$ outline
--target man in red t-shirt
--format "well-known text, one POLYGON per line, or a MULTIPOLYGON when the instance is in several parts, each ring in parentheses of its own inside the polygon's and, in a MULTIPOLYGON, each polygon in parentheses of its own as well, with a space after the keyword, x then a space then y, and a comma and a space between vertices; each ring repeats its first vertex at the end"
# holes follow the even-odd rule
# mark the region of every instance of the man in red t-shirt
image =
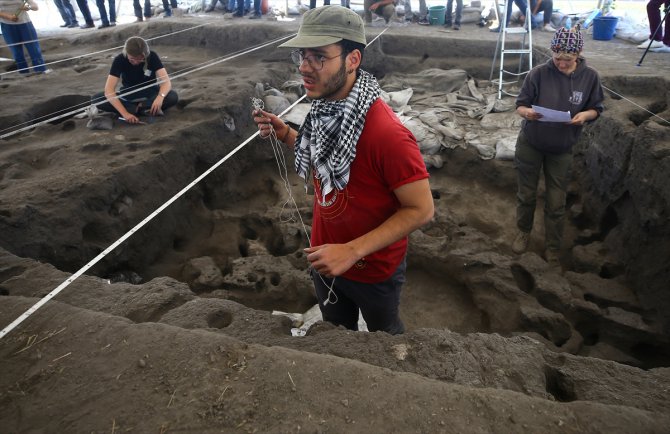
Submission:
POLYGON ((380 97, 381 90, 373 76, 360 69, 366 41, 363 21, 358 14, 346 8, 333 5, 310 10, 304 16, 298 35, 280 46, 298 48, 290 54, 299 69, 307 95, 312 101, 311 109, 299 131, 295 131, 275 115, 259 110, 254 113, 262 138, 275 132, 279 139, 295 150, 297 172, 307 182, 313 182, 315 193, 311 246, 305 250, 310 263, 317 296, 324 320, 356 331, 359 308, 370 331, 385 331, 392 334, 403 333, 404 327, 398 313, 401 286, 404 282, 407 235, 430 220, 434 211, 427 172, 415 139, 380 97))

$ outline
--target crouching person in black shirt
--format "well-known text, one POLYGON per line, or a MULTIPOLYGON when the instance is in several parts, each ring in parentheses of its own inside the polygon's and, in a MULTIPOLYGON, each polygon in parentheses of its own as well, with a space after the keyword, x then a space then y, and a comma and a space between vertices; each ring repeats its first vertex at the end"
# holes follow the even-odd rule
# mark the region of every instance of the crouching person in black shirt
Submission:
POLYGON ((118 113, 126 122, 134 124, 140 122, 138 116, 145 115, 157 116, 162 115, 164 111, 178 103, 178 95, 171 87, 171 83, 166 70, 157 54, 149 49, 147 42, 142 37, 130 37, 125 44, 123 52, 114 58, 105 86, 104 92, 95 94, 92 98, 92 103, 108 100, 98 106, 98 110, 118 113), (116 89, 119 80, 121 80, 121 88, 117 93, 116 89))

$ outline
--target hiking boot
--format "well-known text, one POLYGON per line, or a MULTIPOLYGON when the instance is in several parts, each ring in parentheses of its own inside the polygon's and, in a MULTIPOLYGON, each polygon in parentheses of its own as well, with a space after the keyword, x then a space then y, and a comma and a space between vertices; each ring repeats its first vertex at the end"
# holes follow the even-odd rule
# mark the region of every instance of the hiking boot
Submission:
POLYGON ((545 255, 546 260, 550 267, 555 268, 561 268, 559 252, 558 250, 546 250, 545 255))
POLYGON ((512 244, 512 251, 517 254, 524 253, 527 249, 529 242, 530 237, 530 233, 527 233, 522 231, 518 231, 518 233, 512 244))

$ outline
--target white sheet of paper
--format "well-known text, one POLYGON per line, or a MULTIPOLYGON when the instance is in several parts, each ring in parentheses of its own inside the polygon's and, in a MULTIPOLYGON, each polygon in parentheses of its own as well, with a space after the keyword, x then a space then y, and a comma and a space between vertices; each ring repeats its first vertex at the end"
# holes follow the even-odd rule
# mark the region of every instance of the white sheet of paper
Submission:
POLYGON ((540 106, 532 105, 532 109, 536 112, 541 114, 544 116, 538 121, 547 122, 561 122, 565 123, 570 122, 571 118, 572 118, 569 111, 564 112, 551 109, 540 106))

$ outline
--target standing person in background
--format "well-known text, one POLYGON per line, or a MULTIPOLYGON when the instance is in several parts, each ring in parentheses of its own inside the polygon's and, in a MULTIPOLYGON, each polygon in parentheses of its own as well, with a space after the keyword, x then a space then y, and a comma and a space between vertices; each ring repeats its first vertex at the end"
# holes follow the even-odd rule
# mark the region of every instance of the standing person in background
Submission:
POLYGON ((74 9, 70 1, 71 0, 53 0, 60 14, 63 19, 65 24, 60 26, 61 27, 75 28, 79 26, 74 9))
POLYGON ((0 27, 3 37, 11 52, 13 57, 16 62, 19 73, 26 74, 30 71, 25 57, 24 48, 26 49, 31 59, 33 71, 37 73, 47 73, 37 35, 35 28, 28 15, 28 11, 34 11, 38 10, 38 4, 33 0, 0 0, 0 27))
POLYGON ((134 15, 137 17, 136 22, 141 22, 145 20, 147 21, 151 18, 152 14, 151 5, 150 0, 144 0, 144 12, 139 0, 133 0, 134 15))
POLYGON ((665 8, 664 13, 667 13, 669 7, 670 9, 670 0, 649 0, 646 7, 650 29, 650 38, 636 47, 640 49, 647 49, 649 46, 650 51, 666 53, 670 53, 670 20, 666 15, 664 30, 661 26, 661 16, 660 9, 664 4, 665 8))
POLYGON ((572 148, 579 138, 584 124, 596 120, 602 111, 604 95, 597 72, 586 65, 586 61, 581 55, 584 42, 578 25, 572 30, 561 28, 557 30, 551 42, 552 58, 547 62, 534 68, 527 74, 520 93, 516 100, 517 112, 524 120, 517 140, 514 160, 518 183, 517 198, 517 221, 518 233, 512 245, 512 250, 519 255, 527 249, 534 219, 538 183, 541 169, 545 176, 545 202, 544 211, 545 233, 545 258, 552 267, 560 267, 559 251, 561 247, 567 188, 570 179, 573 159, 572 148), (568 123, 540 121, 543 116, 532 108, 533 105, 560 111, 569 111, 572 118, 568 123))
POLYGON ((249 17, 249 19, 258 19, 262 18, 261 4, 261 0, 254 0, 254 12, 249 17))
POLYGON ((164 9, 164 18, 167 18, 173 16, 173 9, 177 9, 178 5, 177 0, 162 0, 163 5, 164 9))
POLYGON ((116 25, 116 17, 115 0, 107 0, 109 4, 109 17, 106 10, 105 0, 96 0, 97 5, 102 23, 97 29, 101 29, 111 27, 116 25))
MULTIPOLYGON (((453 28, 455 30, 460 30, 462 16, 463 6, 463 0, 456 0, 456 7, 453 28)), ((447 0, 446 12, 445 19, 445 27, 452 27, 452 14, 453 0, 447 0)))
POLYGON ((253 112, 261 138, 272 134, 294 150, 296 172, 315 189, 310 248, 305 248, 323 320, 357 331, 360 309, 370 331, 382 331, 392 334, 404 333, 404 326, 399 316, 400 295, 405 276, 408 234, 431 220, 434 210, 427 171, 415 139, 381 97, 381 89, 373 76, 360 68, 366 41, 363 20, 355 11, 333 4, 305 12, 297 36, 279 46, 295 48, 291 55, 298 68, 312 106, 298 132, 273 114, 260 110, 253 112))
POLYGON ((90 28, 94 28, 95 26, 88 4, 87 0, 76 0, 76 2, 83 17, 84 17, 85 23, 84 25, 80 26, 80 28, 85 29, 90 28))
POLYGON ((125 43, 123 53, 115 57, 105 84, 104 92, 95 94, 91 99, 92 103, 98 103, 107 99, 105 103, 99 104, 98 109, 102 111, 115 112, 128 123, 135 124, 140 122, 139 116, 144 115, 154 116, 163 114, 163 112, 177 103, 178 99, 177 93, 171 89, 171 83, 168 74, 156 52, 150 50, 146 41, 140 37, 130 37, 125 43), (115 91, 120 79, 121 87, 119 92, 115 91), (133 93, 127 92, 146 87, 133 93))

